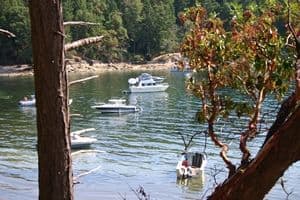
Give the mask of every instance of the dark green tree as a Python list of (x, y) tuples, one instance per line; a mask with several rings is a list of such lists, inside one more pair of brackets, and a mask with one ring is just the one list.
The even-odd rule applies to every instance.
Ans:
[(31, 53), (31, 46), (29, 18), (28, 8), (24, 1), (18, 1), (2, 0), (0, 8), (0, 23), (2, 28), (12, 31), (17, 36), (11, 40), (5, 37), (0, 37), (0, 64), (7, 64), (30, 63), (32, 54)]

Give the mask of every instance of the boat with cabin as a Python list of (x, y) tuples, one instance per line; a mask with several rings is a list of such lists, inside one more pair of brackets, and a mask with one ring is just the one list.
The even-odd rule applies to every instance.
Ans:
[(177, 178), (182, 179), (189, 178), (198, 177), (202, 176), (204, 169), (206, 165), (207, 161), (206, 155), (204, 153), (196, 152), (183, 152), (180, 159), (177, 164), (176, 169)]
[(128, 80), (129, 86), (129, 91), (130, 93), (147, 92), (160, 92), (164, 91), (169, 87), (168, 83), (164, 83), (163, 84), (164, 78), (156, 76), (153, 76), (147, 73), (142, 73), (142, 74), (135, 78), (131, 78)]
[(125, 99), (118, 99), (112, 98), (114, 99), (109, 99), (107, 103), (103, 104), (104, 103), (97, 104), (91, 107), (98, 110), (100, 110), (101, 113), (131, 113), (141, 111), (141, 108), (137, 106), (133, 105), (127, 105)]

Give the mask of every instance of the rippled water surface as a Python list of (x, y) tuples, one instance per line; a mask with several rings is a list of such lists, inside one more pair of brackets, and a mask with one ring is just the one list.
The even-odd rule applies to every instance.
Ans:
[[(100, 74), (99, 78), (72, 85), (70, 89), (70, 96), (73, 100), (70, 110), (72, 114), (82, 114), (71, 118), (71, 127), (72, 131), (88, 128), (95, 128), (95, 131), (85, 133), (86, 136), (97, 138), (98, 142), (90, 147), (92, 151), (78, 152), (73, 152), (73, 168), (75, 177), (86, 172), (90, 173), (78, 178), (79, 183), (75, 185), (75, 199), (121, 199), (125, 197), (129, 199), (137, 199), (133, 191), (141, 185), (152, 199), (200, 199), (208, 194), (215, 181), (220, 182), (226, 174), (226, 170), (219, 156), (219, 152), (208, 139), (205, 146), (206, 139), (204, 135), (197, 137), (194, 141), (193, 147), (205, 151), (208, 156), (208, 164), (203, 178), (186, 182), (177, 182), (175, 169), (179, 153), (183, 150), (183, 143), (178, 133), (192, 134), (203, 129), (194, 119), (195, 113), (200, 104), (198, 100), (184, 91), (184, 76), (163, 71), (154, 71), (153, 75), (164, 76), (171, 87), (165, 92), (146, 94), (139, 94), (123, 95), (122, 91), (127, 89), (127, 78), (138, 76), (138, 72), (107, 73)], [(29, 77), (2, 78), (0, 80), (0, 199), (12, 200), (19, 199), (26, 200), (37, 199), (38, 193), (37, 177), (38, 177), (36, 146), (35, 108), (31, 107), (25, 108), (18, 107), (17, 103), (22, 97), (33, 93), (33, 79)], [(120, 115), (106, 115), (90, 108), (94, 103), (107, 101), (110, 97), (125, 97), (129, 103), (141, 106), (143, 111), (139, 113)], [(224, 138), (231, 146), (229, 155), (237, 164), (239, 157), (237, 128), (244, 123), (231, 119), (235, 122), (233, 128), (219, 126), (222, 132), (230, 132), (230, 136), (224, 134)], [(296, 189), (300, 183), (299, 164), (294, 166), (285, 174), (286, 189), (293, 192), (289, 199), (300, 199), (300, 194)], [(285, 199), (285, 194), (278, 183), (265, 199)], [(257, 152), (264, 137), (260, 137), (250, 144), (252, 151)], [(277, 104), (270, 98), (267, 103), (266, 112), (274, 113)], [(267, 124), (271, 123), (274, 115), (265, 120)], [(83, 76), (72, 76), (71, 79), (78, 79)]]

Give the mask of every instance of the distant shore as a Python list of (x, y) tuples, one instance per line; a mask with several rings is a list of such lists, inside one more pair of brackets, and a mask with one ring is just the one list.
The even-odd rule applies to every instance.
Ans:
[[(79, 57), (74, 57), (71, 59), (67, 59), (67, 69), (69, 73), (92, 73), (97, 74), (110, 71), (140, 71), (163, 70), (170, 70), (174, 66), (177, 61), (181, 60), (181, 56), (180, 53), (169, 53), (157, 57), (145, 64), (134, 64), (122, 62), (123, 63), (102, 63), (98, 61), (94, 60), (90, 60), (90, 62), (83, 60)], [(20, 76), (33, 75), (33, 69), (32, 65), (23, 64), (23, 65), (0, 66), (0, 76)]]
[[(142, 70), (146, 71), (157, 70), (170, 70), (172, 66), (174, 66), (173, 62), (162, 63), (140, 64), (118, 63), (101, 63), (89, 64), (86, 62), (77, 62), (75, 63), (67, 64), (67, 69), (69, 73), (94, 73), (96, 74), (111, 71), (133, 71)], [(0, 76), (28, 76), (33, 75), (33, 68), (31, 65), (27, 65), (23, 65), (1, 66), (0, 67)]]

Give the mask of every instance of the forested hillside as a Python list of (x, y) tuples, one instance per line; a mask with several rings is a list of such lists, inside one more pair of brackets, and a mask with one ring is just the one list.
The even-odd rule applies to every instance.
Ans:
[[(64, 21), (83, 21), (97, 23), (97, 25), (65, 26), (66, 42), (70, 42), (87, 37), (104, 35), (103, 42), (89, 46), (79, 48), (75, 51), (69, 52), (67, 56), (74, 55), (82, 57), (84, 59), (95, 59), (105, 62), (143, 62), (161, 54), (178, 51), (178, 45), (184, 35), (187, 28), (180, 25), (179, 16), (186, 8), (200, 4), (207, 8), (209, 14), (218, 14), (221, 18), (226, 19), (232, 18), (231, 9), (235, 7), (242, 6), (255, 1), (249, 1), (233, 0), (229, 1), (219, 0), (115, 0), (64, 0), (63, 5)], [(31, 41), (29, 20), (28, 3), (26, 0), (0, 0), (1, 4), (0, 9), (0, 28), (13, 32), (17, 36), (14, 38), (8, 38), (0, 34), (0, 65), (11, 64), (32, 63)]]

